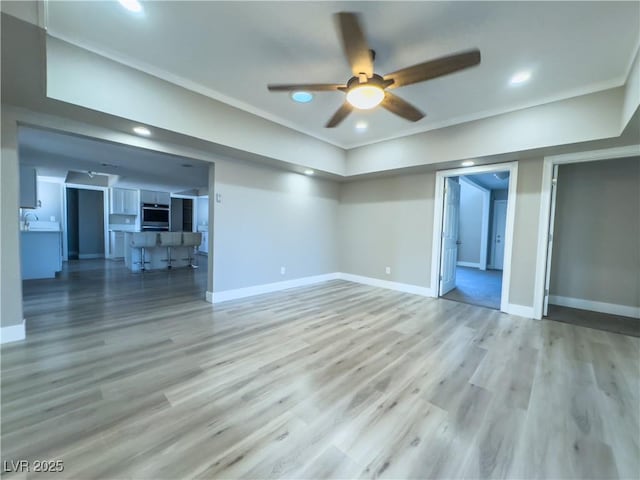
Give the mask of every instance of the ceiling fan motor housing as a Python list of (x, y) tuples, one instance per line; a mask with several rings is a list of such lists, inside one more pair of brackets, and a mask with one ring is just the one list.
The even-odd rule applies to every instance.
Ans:
[(361, 81), (361, 78), (356, 76), (350, 78), (345, 89), (342, 90), (347, 91), (358, 85), (366, 84), (376, 86), (382, 89), (386, 88), (393, 83), (393, 80), (386, 80), (381, 76), (373, 73), (373, 76), (367, 79), (366, 82)]

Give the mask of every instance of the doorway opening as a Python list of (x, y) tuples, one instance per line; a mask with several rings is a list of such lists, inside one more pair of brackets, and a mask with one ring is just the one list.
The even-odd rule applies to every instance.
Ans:
[[(31, 189), (23, 188), (20, 246), (23, 310), (27, 323), (27, 337), (32, 329), (67, 328), (108, 320), (112, 325), (125, 324), (133, 318), (149, 315), (149, 306), (177, 308), (180, 304), (205, 299), (211, 272), (207, 261), (199, 262), (196, 252), (201, 236), (196, 229), (199, 198), (208, 192), (210, 175), (213, 165), (205, 161), (57, 131), (21, 126), (18, 133), (20, 170), (20, 182)], [(165, 205), (169, 219), (166, 229), (145, 231), (143, 206), (149, 202), (159, 209)], [(174, 228), (170, 230), (171, 213), (175, 213)]]
[(71, 260), (81, 260), (105, 258), (106, 250), (105, 234), (106, 230), (105, 217), (105, 190), (89, 189), (85, 187), (76, 187), (66, 186), (65, 190), (66, 206), (66, 259)]
[(515, 185), (518, 164), (514, 163), (477, 167), (437, 172), (432, 275), (435, 296), (503, 311), (507, 310), (515, 205)]
[(541, 296), (541, 312), (547, 319), (640, 337), (640, 280), (637, 274), (640, 269), (640, 259), (637, 248), (640, 229), (636, 203), (628, 201), (640, 198), (640, 156), (638, 150), (617, 149), (574, 155), (545, 158), (545, 190), (547, 203), (543, 213), (549, 213), (543, 224), (549, 229), (543, 233), (548, 240), (545, 263), (544, 289)]

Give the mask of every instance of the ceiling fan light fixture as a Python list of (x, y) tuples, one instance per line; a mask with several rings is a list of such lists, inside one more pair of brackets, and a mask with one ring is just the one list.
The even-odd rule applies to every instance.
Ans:
[(346, 96), (347, 100), (353, 107), (364, 110), (372, 109), (380, 104), (384, 98), (385, 94), (383, 89), (377, 85), (361, 84), (350, 89)]

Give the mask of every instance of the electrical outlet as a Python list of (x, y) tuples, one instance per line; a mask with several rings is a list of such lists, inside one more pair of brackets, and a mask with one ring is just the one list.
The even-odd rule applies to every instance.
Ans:
[(285, 275), (286, 271), (286, 267), (282, 266), (280, 269), (280, 271), (281, 275)]
[(391, 273), (391, 267), (387, 266), (385, 269), (385, 273), (388, 275), (392, 274)]

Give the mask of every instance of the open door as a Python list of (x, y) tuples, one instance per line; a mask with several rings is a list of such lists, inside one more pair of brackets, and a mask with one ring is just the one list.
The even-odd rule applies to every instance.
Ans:
[(543, 316), (547, 316), (548, 312), (551, 269), (552, 253), (556, 203), (557, 185), (558, 171), (558, 165), (554, 165), (553, 172), (551, 194), (551, 201), (549, 221), (549, 229), (546, 267), (545, 278), (545, 285), (543, 307)]
[(441, 270), (440, 277), (440, 287), (439, 296), (444, 295), (456, 287), (456, 271), (458, 248), (459, 218), (460, 198), (460, 184), (451, 178), (445, 178), (444, 215), (442, 237)]

